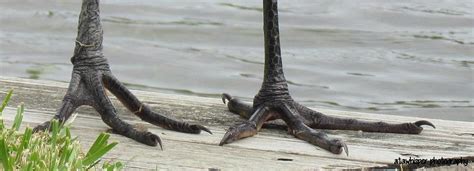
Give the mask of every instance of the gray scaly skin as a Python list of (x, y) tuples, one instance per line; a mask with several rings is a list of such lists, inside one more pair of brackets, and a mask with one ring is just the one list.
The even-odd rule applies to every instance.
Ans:
[[(73, 67), (72, 77), (68, 89), (61, 106), (54, 118), (58, 120), (61, 124), (65, 122), (78, 107), (84, 105), (92, 106), (100, 115), (102, 119), (107, 125), (111, 127), (113, 132), (130, 138), (147, 145), (153, 146), (162, 145), (159, 137), (151, 132), (140, 130), (123, 121), (117, 116), (117, 112), (106, 94), (106, 88), (113, 94), (131, 111), (143, 120), (155, 125), (168, 129), (181, 132), (199, 134), (201, 130), (211, 133), (206, 127), (199, 125), (194, 125), (174, 120), (153, 112), (149, 107), (139, 101), (119, 80), (115, 78), (110, 69), (107, 61), (102, 52), (103, 31), (100, 19), (99, 4), (99, 0), (83, 0), (81, 12), (79, 18), (78, 32), (74, 54), (71, 60)], [(35, 127), (34, 132), (48, 129), (51, 126), (49, 121)]]
[(224, 93), (222, 97), (223, 102), (228, 101), (227, 105), (230, 111), (248, 120), (243, 123), (232, 126), (224, 136), (220, 143), (221, 146), (243, 138), (252, 136), (256, 134), (267, 120), (281, 119), (286, 123), (288, 131), (297, 138), (301, 139), (335, 154), (340, 154), (344, 150), (348, 156), (347, 146), (342, 140), (334, 139), (330, 139), (325, 133), (314, 130), (317, 129), (361, 130), (368, 132), (398, 133), (407, 134), (418, 134), (423, 130), (422, 125), (428, 125), (434, 127), (432, 123), (423, 120), (412, 123), (392, 124), (381, 122), (371, 122), (331, 117), (310, 109), (295, 102), (289, 94), (287, 82), (284, 76), (280, 48), (278, 18), (277, 0), (263, 0), (264, 26), (265, 58), (264, 79), (260, 90), (253, 100), (253, 106), (249, 104), (244, 103), (228, 94)]

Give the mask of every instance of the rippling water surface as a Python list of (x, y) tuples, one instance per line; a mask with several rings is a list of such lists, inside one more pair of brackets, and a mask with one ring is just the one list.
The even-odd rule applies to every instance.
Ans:
[[(474, 29), (473, 0), (448, 0), (390, 1), (362, 0), (358, 1), (322, 0), (283, 1), (279, 2), (282, 53), (286, 77), (289, 81), (290, 90), (295, 100), (312, 107), (437, 118), (453, 120), (474, 121)], [(101, 15), (105, 30), (104, 51), (116, 76), (132, 88), (150, 90), (159, 92), (218, 97), (223, 91), (250, 101), (261, 86), (263, 71), (263, 53), (262, 6), (260, 1), (182, 0), (147, 0), (143, 1), (127, 0), (102, 0)], [(74, 47), (80, 0), (0, 0), (0, 75), (63, 81), (69, 81), (72, 67), (69, 61)]]

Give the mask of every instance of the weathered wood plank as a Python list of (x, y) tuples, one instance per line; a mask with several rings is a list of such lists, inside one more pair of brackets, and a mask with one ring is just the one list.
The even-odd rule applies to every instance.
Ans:
[[(434, 157), (438, 158), (474, 156), (474, 124), (470, 122), (451, 121), (430, 119), (437, 127), (437, 129), (426, 128), (421, 135), (413, 135), (370, 133), (355, 131), (326, 131), (330, 137), (340, 138), (346, 141), (350, 150), (350, 156), (334, 155), (287, 135), (285, 131), (265, 129), (254, 137), (241, 140), (223, 147), (217, 146), (227, 127), (240, 121), (239, 117), (230, 113), (219, 99), (176, 95), (139, 91), (133, 91), (139, 98), (147, 103), (156, 111), (190, 122), (203, 124), (210, 127), (214, 135), (205, 134), (197, 135), (180, 133), (166, 130), (141, 122), (122, 107), (115, 98), (111, 98), (120, 114), (127, 122), (144, 124), (153, 132), (157, 134), (163, 139), (164, 145), (163, 152), (158, 148), (145, 146), (118, 135), (111, 136), (113, 140), (120, 142), (116, 149), (106, 157), (125, 161), (130, 169), (156, 168), (175, 169), (241, 168), (258, 169), (264, 168), (275, 169), (304, 169), (361, 168), (379, 166), (393, 163), (395, 159), (412, 157), (430, 159)], [(51, 118), (59, 105), (68, 84), (51, 81), (33, 80), (5, 77), (0, 77), (0, 99), (10, 88), (15, 90), (10, 106), (14, 106), (21, 102), (26, 104), (25, 122), (32, 126), (36, 125)], [(81, 107), (78, 111), (78, 116), (73, 124), (72, 130), (75, 135), (79, 136), (85, 147), (91, 144), (99, 132), (109, 129), (91, 108)], [(420, 118), (318, 109), (325, 113), (336, 116), (357, 118), (367, 120), (381, 120), (389, 122), (409, 122), (425, 118)], [(7, 122), (11, 122), (15, 113), (14, 109), (10, 107), (6, 109), (4, 118)], [(474, 169), (472, 164), (461, 169)], [(292, 159), (292, 161), (281, 161), (277, 159)]]

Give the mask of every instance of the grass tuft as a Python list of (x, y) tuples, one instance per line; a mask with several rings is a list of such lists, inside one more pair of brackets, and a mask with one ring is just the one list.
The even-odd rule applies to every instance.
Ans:
[[(62, 128), (57, 120), (51, 121), (51, 131), (41, 132), (33, 134), (32, 128), (26, 127), (23, 133), (19, 132), (23, 118), (24, 108), (23, 103), (19, 106), (13, 123), (11, 128), (7, 128), (3, 122), (2, 113), (12, 95), (13, 91), (10, 90), (7, 94), (0, 107), (0, 170), (10, 171), (17, 170), (25, 171), (40, 170), (49, 170), (53, 171), (60, 170), (88, 170), (96, 166), (104, 155), (117, 145), (116, 141), (109, 144), (108, 140), (110, 135), (106, 133), (101, 133), (86, 155), (81, 151), (81, 147), (76, 137), (72, 137), (69, 126), (63, 126)], [(101, 169), (109, 171), (122, 170), (124, 166), (121, 162), (109, 162), (105, 161), (102, 165)], [(95, 170), (100, 169), (96, 167)]]

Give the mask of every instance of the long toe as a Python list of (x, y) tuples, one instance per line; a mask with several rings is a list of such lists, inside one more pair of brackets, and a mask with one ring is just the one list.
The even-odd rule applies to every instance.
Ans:
[(222, 139), (219, 144), (221, 146), (225, 144), (228, 144), (237, 140), (255, 135), (257, 132), (256, 126), (254, 123), (250, 122), (245, 122), (245, 123), (233, 126), (228, 130)]

